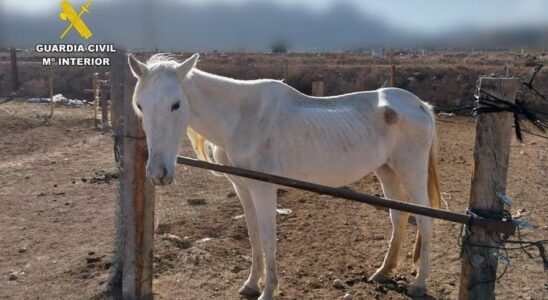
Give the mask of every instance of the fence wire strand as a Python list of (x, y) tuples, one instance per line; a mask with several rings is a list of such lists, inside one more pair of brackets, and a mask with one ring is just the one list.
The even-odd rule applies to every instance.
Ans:
[[(534, 247), (538, 248), (539, 256), (542, 261), (544, 270), (548, 272), (548, 257), (547, 257), (544, 244), (548, 244), (548, 239), (545, 239), (533, 241), (527, 241), (522, 239), (521, 231), (519, 226), (516, 226), (517, 231), (517, 239), (511, 239), (507, 236), (501, 236), (495, 233), (486, 234), (495, 246), (484, 245), (470, 242), (472, 236), (474, 236), (474, 232), (469, 225), (462, 225), (459, 235), (458, 244), (461, 249), (461, 260), (463, 256), (465, 250), (465, 246), (483, 248), (488, 252), (483, 256), (487, 257), (493, 255), (488, 251), (503, 251), (507, 260), (509, 258), (508, 251), (519, 250), (527, 255), (530, 260), (536, 258), (527, 249)], [(499, 213), (495, 213), (488, 211), (474, 209), (473, 211), (469, 209), (467, 213), (484, 218), (511, 221), (513, 221), (511, 213), (506, 209)], [(504, 268), (500, 274), (493, 280), (485, 280), (471, 283), (468, 288), (471, 290), (482, 284), (490, 284), (494, 282), (500, 283), (500, 281), (506, 273), (509, 266), (509, 260), (504, 264)], [(520, 245), (515, 247), (507, 247), (506, 244), (515, 244)]]
[[(523, 128), (523, 121), (527, 121), (535, 126), (537, 130), (543, 133), (548, 129), (548, 119), (544, 116), (548, 116), (548, 112), (530, 108), (526, 101), (519, 99), (515, 99), (515, 104), (497, 97), (480, 89), (478, 81), (474, 95), (475, 101), (475, 105), (468, 105), (447, 110), (438, 110), (437, 113), (448, 113), (467, 112), (475, 116), (481, 114), (499, 112), (510, 112), (514, 114), (514, 126), (517, 139), (522, 142), (523, 137), (522, 132), (543, 138), (548, 139), (548, 135), (539, 134)], [(548, 103), (547, 96), (542, 94), (534, 84), (537, 75), (544, 66), (538, 63), (534, 68), (531, 77), (526, 81), (519, 82), (528, 89), (534, 96), (539, 98)]]

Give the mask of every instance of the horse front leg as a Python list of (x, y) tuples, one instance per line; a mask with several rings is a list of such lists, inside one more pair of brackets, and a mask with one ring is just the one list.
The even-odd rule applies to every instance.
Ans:
[(244, 211), (249, 238), (251, 244), (252, 256), (252, 264), (250, 274), (244, 284), (239, 290), (239, 294), (249, 297), (258, 297), (260, 294), (259, 280), (262, 276), (264, 271), (264, 267), (261, 242), (258, 229), (257, 217), (251, 196), (247, 188), (233, 183), (234, 188), (240, 200)]
[(264, 256), (265, 266), (265, 287), (262, 294), (259, 298), (259, 300), (269, 300), (273, 299), (273, 295), (278, 286), (278, 280), (276, 264), (276, 210), (277, 200), (276, 189), (273, 185), (260, 183), (261, 184), (256, 183), (249, 187), (249, 191), (257, 214), (259, 233)]

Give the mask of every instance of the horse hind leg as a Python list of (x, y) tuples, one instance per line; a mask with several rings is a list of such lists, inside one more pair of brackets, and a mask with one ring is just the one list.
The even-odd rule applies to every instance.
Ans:
[[(414, 282), (408, 290), (409, 296), (422, 296), (426, 294), (426, 286), (425, 282), (430, 270), (431, 265), (430, 256), (430, 250), (433, 233), (433, 220), (429, 217), (417, 215), (417, 223), (420, 236), (417, 247), (420, 247), (420, 254), (417, 262), (417, 274)], [(427, 183), (428, 179), (428, 161), (427, 157), (421, 165), (421, 159), (414, 159), (405, 169), (397, 173), (401, 179), (402, 185), (409, 198), (409, 202), (427, 207), (431, 207), (429, 199)]]
[[(389, 247), (382, 265), (370, 278), (370, 280), (378, 282), (385, 282), (390, 281), (390, 272), (397, 267), (398, 261), (398, 256), (405, 230), (408, 221), (409, 213), (390, 209), (390, 215), (392, 226), (392, 235), (389, 243)], [(404, 200), (405, 194), (402, 189), (399, 181), (394, 171), (392, 171), (386, 164), (374, 172), (380, 180), (385, 197), (397, 200)]]

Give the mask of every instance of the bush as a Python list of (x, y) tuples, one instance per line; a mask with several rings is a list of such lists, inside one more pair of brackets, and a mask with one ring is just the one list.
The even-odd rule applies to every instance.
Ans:
[(270, 46), (272, 54), (273, 53), (287, 53), (287, 44), (285, 41), (281, 40), (279, 41), (277, 41)]

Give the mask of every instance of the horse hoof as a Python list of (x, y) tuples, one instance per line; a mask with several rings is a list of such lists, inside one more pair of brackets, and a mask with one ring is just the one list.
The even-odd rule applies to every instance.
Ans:
[(411, 297), (422, 297), (428, 294), (427, 293), (426, 287), (422, 286), (420, 286), (412, 285), (412, 286), (408, 288), (407, 295)]
[(258, 300), (271, 300), (275, 299), (271, 296), (272, 295), (268, 296), (264, 294), (262, 296), (257, 299)]
[(255, 298), (261, 295), (260, 291), (257, 290), (246, 285), (245, 285), (239, 290), (239, 294), (248, 297)]
[(372, 275), (369, 279), (369, 281), (373, 281), (379, 283), (385, 283), (392, 282), (392, 279), (386, 275), (380, 272), (376, 272), (376, 273)]

